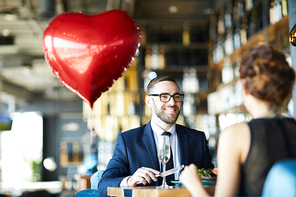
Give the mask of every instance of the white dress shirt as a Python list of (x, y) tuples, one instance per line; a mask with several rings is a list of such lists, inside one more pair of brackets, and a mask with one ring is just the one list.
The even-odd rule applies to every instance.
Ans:
[[(174, 167), (176, 167), (180, 166), (180, 157), (178, 145), (178, 139), (176, 131), (176, 124), (175, 124), (166, 132), (170, 132), (172, 134), (170, 137), (170, 143), (172, 151), (173, 157)], [(156, 149), (158, 150), (158, 139), (161, 135), (165, 131), (157, 125), (151, 120), (151, 125), (153, 132), (156, 145)], [(179, 174), (179, 172), (177, 172), (174, 174), (175, 180), (178, 180)], [(160, 168), (162, 164), (160, 161), (159, 162)]]

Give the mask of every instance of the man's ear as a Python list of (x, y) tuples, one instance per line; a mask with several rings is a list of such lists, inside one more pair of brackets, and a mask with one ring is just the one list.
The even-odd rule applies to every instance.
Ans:
[(152, 102), (154, 101), (152, 101), (150, 96), (146, 95), (145, 100), (146, 104), (150, 109), (152, 106)]

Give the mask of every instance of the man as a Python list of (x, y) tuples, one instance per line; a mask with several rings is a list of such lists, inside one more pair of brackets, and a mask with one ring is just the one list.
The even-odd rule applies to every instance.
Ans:
[[(172, 150), (174, 168), (182, 164), (187, 165), (193, 163), (200, 168), (210, 169), (214, 167), (211, 161), (211, 157), (209, 152), (208, 145), (204, 133), (199, 131), (182, 126), (175, 123), (179, 115), (184, 95), (180, 93), (180, 90), (174, 78), (170, 76), (160, 76), (151, 80), (147, 87), (146, 105), (152, 109), (152, 117), (148, 124), (142, 126), (119, 134), (117, 138), (117, 142), (112, 159), (109, 162), (105, 172), (103, 174), (101, 180), (98, 185), (98, 192), (101, 197), (107, 196), (107, 187), (114, 187), (125, 186), (134, 187), (138, 185), (151, 185), (149, 186), (161, 185), (161, 180), (156, 176), (160, 174), (161, 166), (157, 156), (157, 143), (162, 133), (166, 131), (170, 133), (170, 142)], [(177, 181), (180, 172), (176, 172), (174, 176)]]

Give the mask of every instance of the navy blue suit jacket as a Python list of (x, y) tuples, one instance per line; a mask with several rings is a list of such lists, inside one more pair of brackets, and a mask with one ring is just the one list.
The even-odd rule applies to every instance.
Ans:
[[(150, 122), (148, 124), (119, 134), (117, 138), (117, 142), (112, 159), (108, 163), (106, 170), (103, 174), (98, 185), (98, 190), (100, 197), (107, 196), (107, 187), (119, 187), (122, 179), (135, 173), (138, 168), (147, 167), (155, 169), (160, 171), (160, 167), (157, 155), (156, 146), (153, 133)], [(176, 129), (178, 139), (180, 155), (180, 160), (181, 164), (188, 165), (193, 163), (199, 167), (197, 168), (203, 168), (207, 169), (215, 167), (214, 166), (211, 161), (211, 155), (210, 155), (207, 141), (203, 132), (188, 128), (177, 124)], [(153, 180), (150, 186), (160, 185), (159, 181), (155, 182)]]

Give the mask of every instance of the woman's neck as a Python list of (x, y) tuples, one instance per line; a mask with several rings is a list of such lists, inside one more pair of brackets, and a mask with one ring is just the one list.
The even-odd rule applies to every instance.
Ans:
[(251, 112), (250, 112), (254, 119), (255, 118), (267, 118), (280, 117), (281, 115), (279, 108), (278, 108), (274, 106), (269, 103), (261, 101), (259, 102), (256, 103), (258, 104), (254, 104), (254, 105)]

